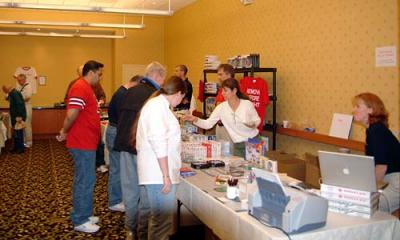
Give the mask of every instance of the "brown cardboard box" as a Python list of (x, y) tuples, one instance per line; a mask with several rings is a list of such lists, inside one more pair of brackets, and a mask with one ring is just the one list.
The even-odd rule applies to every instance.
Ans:
[(305, 180), (305, 163), (303, 160), (295, 158), (287, 160), (278, 160), (278, 172), (283, 173), (287, 173), (287, 175), (296, 179), (303, 181)]
[(272, 160), (287, 160), (292, 159), (296, 157), (295, 154), (290, 154), (280, 150), (276, 150), (274, 151), (268, 151), (266, 154), (267, 157)]
[(288, 176), (295, 178), (299, 180), (304, 181), (305, 179), (305, 161), (304, 161), (300, 159), (296, 158), (294, 154), (288, 154), (281, 151), (270, 151), (268, 152), (267, 153), (267, 157), (272, 160), (276, 160), (278, 164), (278, 172), (281, 173), (287, 173)]
[(305, 182), (313, 187), (320, 189), (320, 180), (321, 176), (320, 172), (319, 161), (318, 156), (308, 153), (305, 153), (305, 161), (306, 165), (305, 176)]

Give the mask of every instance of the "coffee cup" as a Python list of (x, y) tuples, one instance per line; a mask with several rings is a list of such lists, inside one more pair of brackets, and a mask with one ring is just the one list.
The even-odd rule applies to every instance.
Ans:
[(227, 186), (227, 198), (232, 200), (233, 199), (234, 199), (239, 196), (239, 189), (235, 186)]
[(283, 120), (283, 128), (289, 128), (289, 121), (287, 120)]

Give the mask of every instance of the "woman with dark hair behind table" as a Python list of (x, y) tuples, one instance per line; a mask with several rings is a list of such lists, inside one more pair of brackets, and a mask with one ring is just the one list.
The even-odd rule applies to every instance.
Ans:
[(175, 107), (181, 102), (185, 95), (186, 91), (186, 86), (183, 80), (179, 77), (173, 76), (166, 81), (162, 86), (160, 90), (154, 93), (143, 107), (140, 114), (137, 125), (137, 130), (133, 127), (132, 133), (136, 132), (136, 138), (137, 160), (139, 184), (145, 186), (150, 207), (149, 226), (148, 239), (160, 240), (169, 239), (173, 229), (173, 213), (176, 200), (175, 195), (176, 191), (176, 187), (179, 182), (179, 170), (181, 166), (180, 147), (181, 137), (180, 126), (178, 121), (171, 110), (171, 108)]
[(234, 144), (234, 155), (244, 157), (245, 153), (245, 142), (249, 139), (258, 136), (258, 131), (257, 127), (260, 123), (260, 119), (253, 104), (245, 94), (241, 93), (239, 84), (237, 80), (232, 78), (222, 81), (222, 94), (225, 100), (225, 101), (218, 105), (207, 120), (200, 119), (197, 117), (191, 115), (187, 115), (182, 119), (193, 122), (197, 126), (204, 129), (210, 129), (220, 120), (221, 120)]
[(366, 147), (365, 151), (366, 155), (373, 156), (375, 163), (375, 175), (377, 181), (383, 181), (388, 183), (388, 185), (383, 191), (380, 196), (379, 203), (379, 209), (383, 211), (394, 212), (399, 209), (400, 201), (400, 144), (398, 140), (388, 128), (388, 114), (382, 101), (379, 97), (371, 93), (362, 93), (354, 97), (353, 102), (353, 111), (354, 119), (367, 127), (366, 132)]

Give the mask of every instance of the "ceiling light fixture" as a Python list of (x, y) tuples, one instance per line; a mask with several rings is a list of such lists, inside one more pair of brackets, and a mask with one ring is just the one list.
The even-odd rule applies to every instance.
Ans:
[(21, 33), (19, 32), (14, 32), (0, 31), (0, 35), (11, 36), (21, 35)]
[(12, 32), (0, 31), (0, 35), (9, 36), (30, 36), (49, 37), (72, 37), (91, 38), (96, 38), (115, 39), (122, 39), (126, 37), (125, 35), (110, 35), (90, 34), (72, 34), (49, 32), (50, 33), (32, 32)]
[(50, 21), (34, 21), (14, 20), (0, 20), (0, 24), (11, 24), (32, 25), (40, 25), (57, 26), (61, 26), (82, 27), (89, 27), (110, 28), (116, 28), (137, 29), (142, 29), (146, 26), (143, 24), (124, 24), (102, 23), (95, 23), (73, 22), (60, 22), (54, 21), (56, 22)]
[(107, 13), (131, 14), (142, 15), (172, 16), (174, 11), (171, 11), (170, 0), (169, 1), (169, 10), (138, 9), (134, 9), (112, 8), (107, 7), (89, 6), (77, 6), (67, 5), (45, 4), (22, 3), (8, 2), (0, 2), (0, 8), (21, 8), (30, 9), (51, 10), (74, 11), (102, 12)]

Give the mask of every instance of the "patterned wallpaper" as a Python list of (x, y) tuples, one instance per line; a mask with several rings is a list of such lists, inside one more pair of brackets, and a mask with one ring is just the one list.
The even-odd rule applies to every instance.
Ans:
[[(319, 133), (328, 134), (333, 113), (352, 113), (351, 99), (355, 95), (366, 90), (380, 95), (390, 113), (390, 128), (395, 131), (399, 131), (400, 119), (399, 112), (400, 104), (399, 71), (398, 67), (375, 68), (375, 47), (399, 45), (399, 25), (398, 0), (312, 0), (292, 1), (269, 0), (255, 1), (253, 5), (244, 6), (237, 0), (201, 0), (179, 11), (166, 21), (166, 62), (170, 70), (176, 65), (182, 63), (187, 64), (189, 68), (189, 79), (194, 83), (196, 95), (198, 90), (198, 82), (202, 77), (204, 54), (216, 54), (224, 63), (227, 58), (238, 54), (261, 53), (261, 67), (278, 67), (278, 98), (277, 115), (279, 121), (288, 120), (299, 125), (310, 123), (314, 125)], [(328, 149), (333, 147), (295, 139), (290, 137), (280, 136), (278, 140), (278, 148), (301, 154), (306, 151), (314, 152), (319, 149)], [(364, 129), (358, 125), (353, 125), (352, 138), (358, 140), (364, 140)], [(272, 75), (262, 74), (268, 81)], [(267, 113), (270, 117), (272, 113), (270, 106)]]

